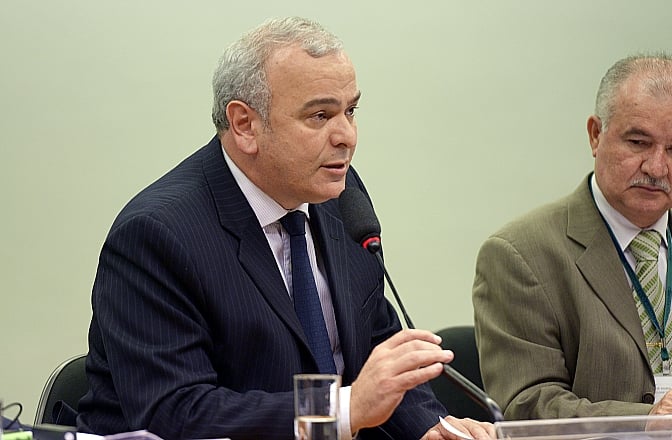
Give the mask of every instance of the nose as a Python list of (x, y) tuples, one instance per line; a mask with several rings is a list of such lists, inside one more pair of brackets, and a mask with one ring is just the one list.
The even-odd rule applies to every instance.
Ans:
[(353, 148), (356, 146), (357, 140), (357, 128), (356, 121), (344, 114), (337, 117), (332, 118), (333, 125), (330, 137), (331, 144), (336, 147)]
[(651, 153), (644, 161), (641, 168), (643, 172), (652, 177), (657, 178), (661, 178), (667, 176), (669, 171), (669, 163), (671, 159), (670, 154), (663, 145), (652, 150)]

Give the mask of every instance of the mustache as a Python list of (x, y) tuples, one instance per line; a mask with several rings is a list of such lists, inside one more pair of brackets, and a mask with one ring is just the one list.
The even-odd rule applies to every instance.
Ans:
[(670, 193), (670, 183), (665, 179), (659, 179), (649, 176), (645, 176), (639, 177), (635, 179), (631, 182), (630, 186), (653, 186), (662, 190), (667, 193)]

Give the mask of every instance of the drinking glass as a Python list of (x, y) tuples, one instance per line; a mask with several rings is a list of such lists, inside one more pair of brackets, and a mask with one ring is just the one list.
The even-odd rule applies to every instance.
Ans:
[(340, 375), (322, 374), (299, 374), (294, 376), (294, 391), (295, 413), (294, 430), (295, 440), (338, 440), (339, 436), (339, 391), (341, 384), (341, 379)]

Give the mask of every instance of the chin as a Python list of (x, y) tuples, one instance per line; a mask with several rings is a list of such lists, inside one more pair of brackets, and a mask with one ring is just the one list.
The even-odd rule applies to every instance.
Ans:
[(634, 211), (637, 212), (630, 221), (640, 228), (647, 228), (651, 226), (662, 217), (669, 208), (654, 207), (646, 206)]
[[(320, 198), (322, 202), (332, 199), (338, 198), (342, 192), (345, 188), (345, 180), (335, 182), (330, 182), (322, 184), (318, 189), (316, 196)], [(317, 201), (312, 203), (318, 203)]]
[(335, 192), (323, 193), (312, 198), (314, 199), (309, 202), (315, 204), (316, 204), (325, 202), (333, 199), (337, 199), (342, 191), (338, 191), (340, 192)]

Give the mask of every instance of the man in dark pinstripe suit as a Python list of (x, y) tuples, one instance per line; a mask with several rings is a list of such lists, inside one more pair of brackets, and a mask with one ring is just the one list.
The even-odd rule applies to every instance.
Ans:
[[(346, 185), (366, 189), (350, 164), (357, 140), (355, 112), (360, 96), (353, 67), (339, 40), (314, 22), (294, 18), (268, 21), (227, 48), (213, 79), (215, 138), (129, 202), (116, 219), (103, 246), (93, 292), (87, 371), (91, 389), (79, 404), (78, 429), (101, 434), (146, 429), (166, 438), (292, 439), (293, 410), (292, 375), (318, 370), (291, 302), (287, 234), (277, 221), (289, 211), (302, 210), (307, 216), (307, 241), (334, 360), (344, 385), (341, 391), (341, 437), (412, 439), (455, 438), (435, 422), (446, 413), (425, 382), (441, 373), (443, 363), (452, 360), (452, 352), (441, 350), (438, 337), (423, 330), (401, 330), (399, 320), (383, 294), (383, 275), (374, 257), (346, 236), (335, 200)], [(453, 424), (479, 438), (491, 431), (491, 425), (450, 418)]]

